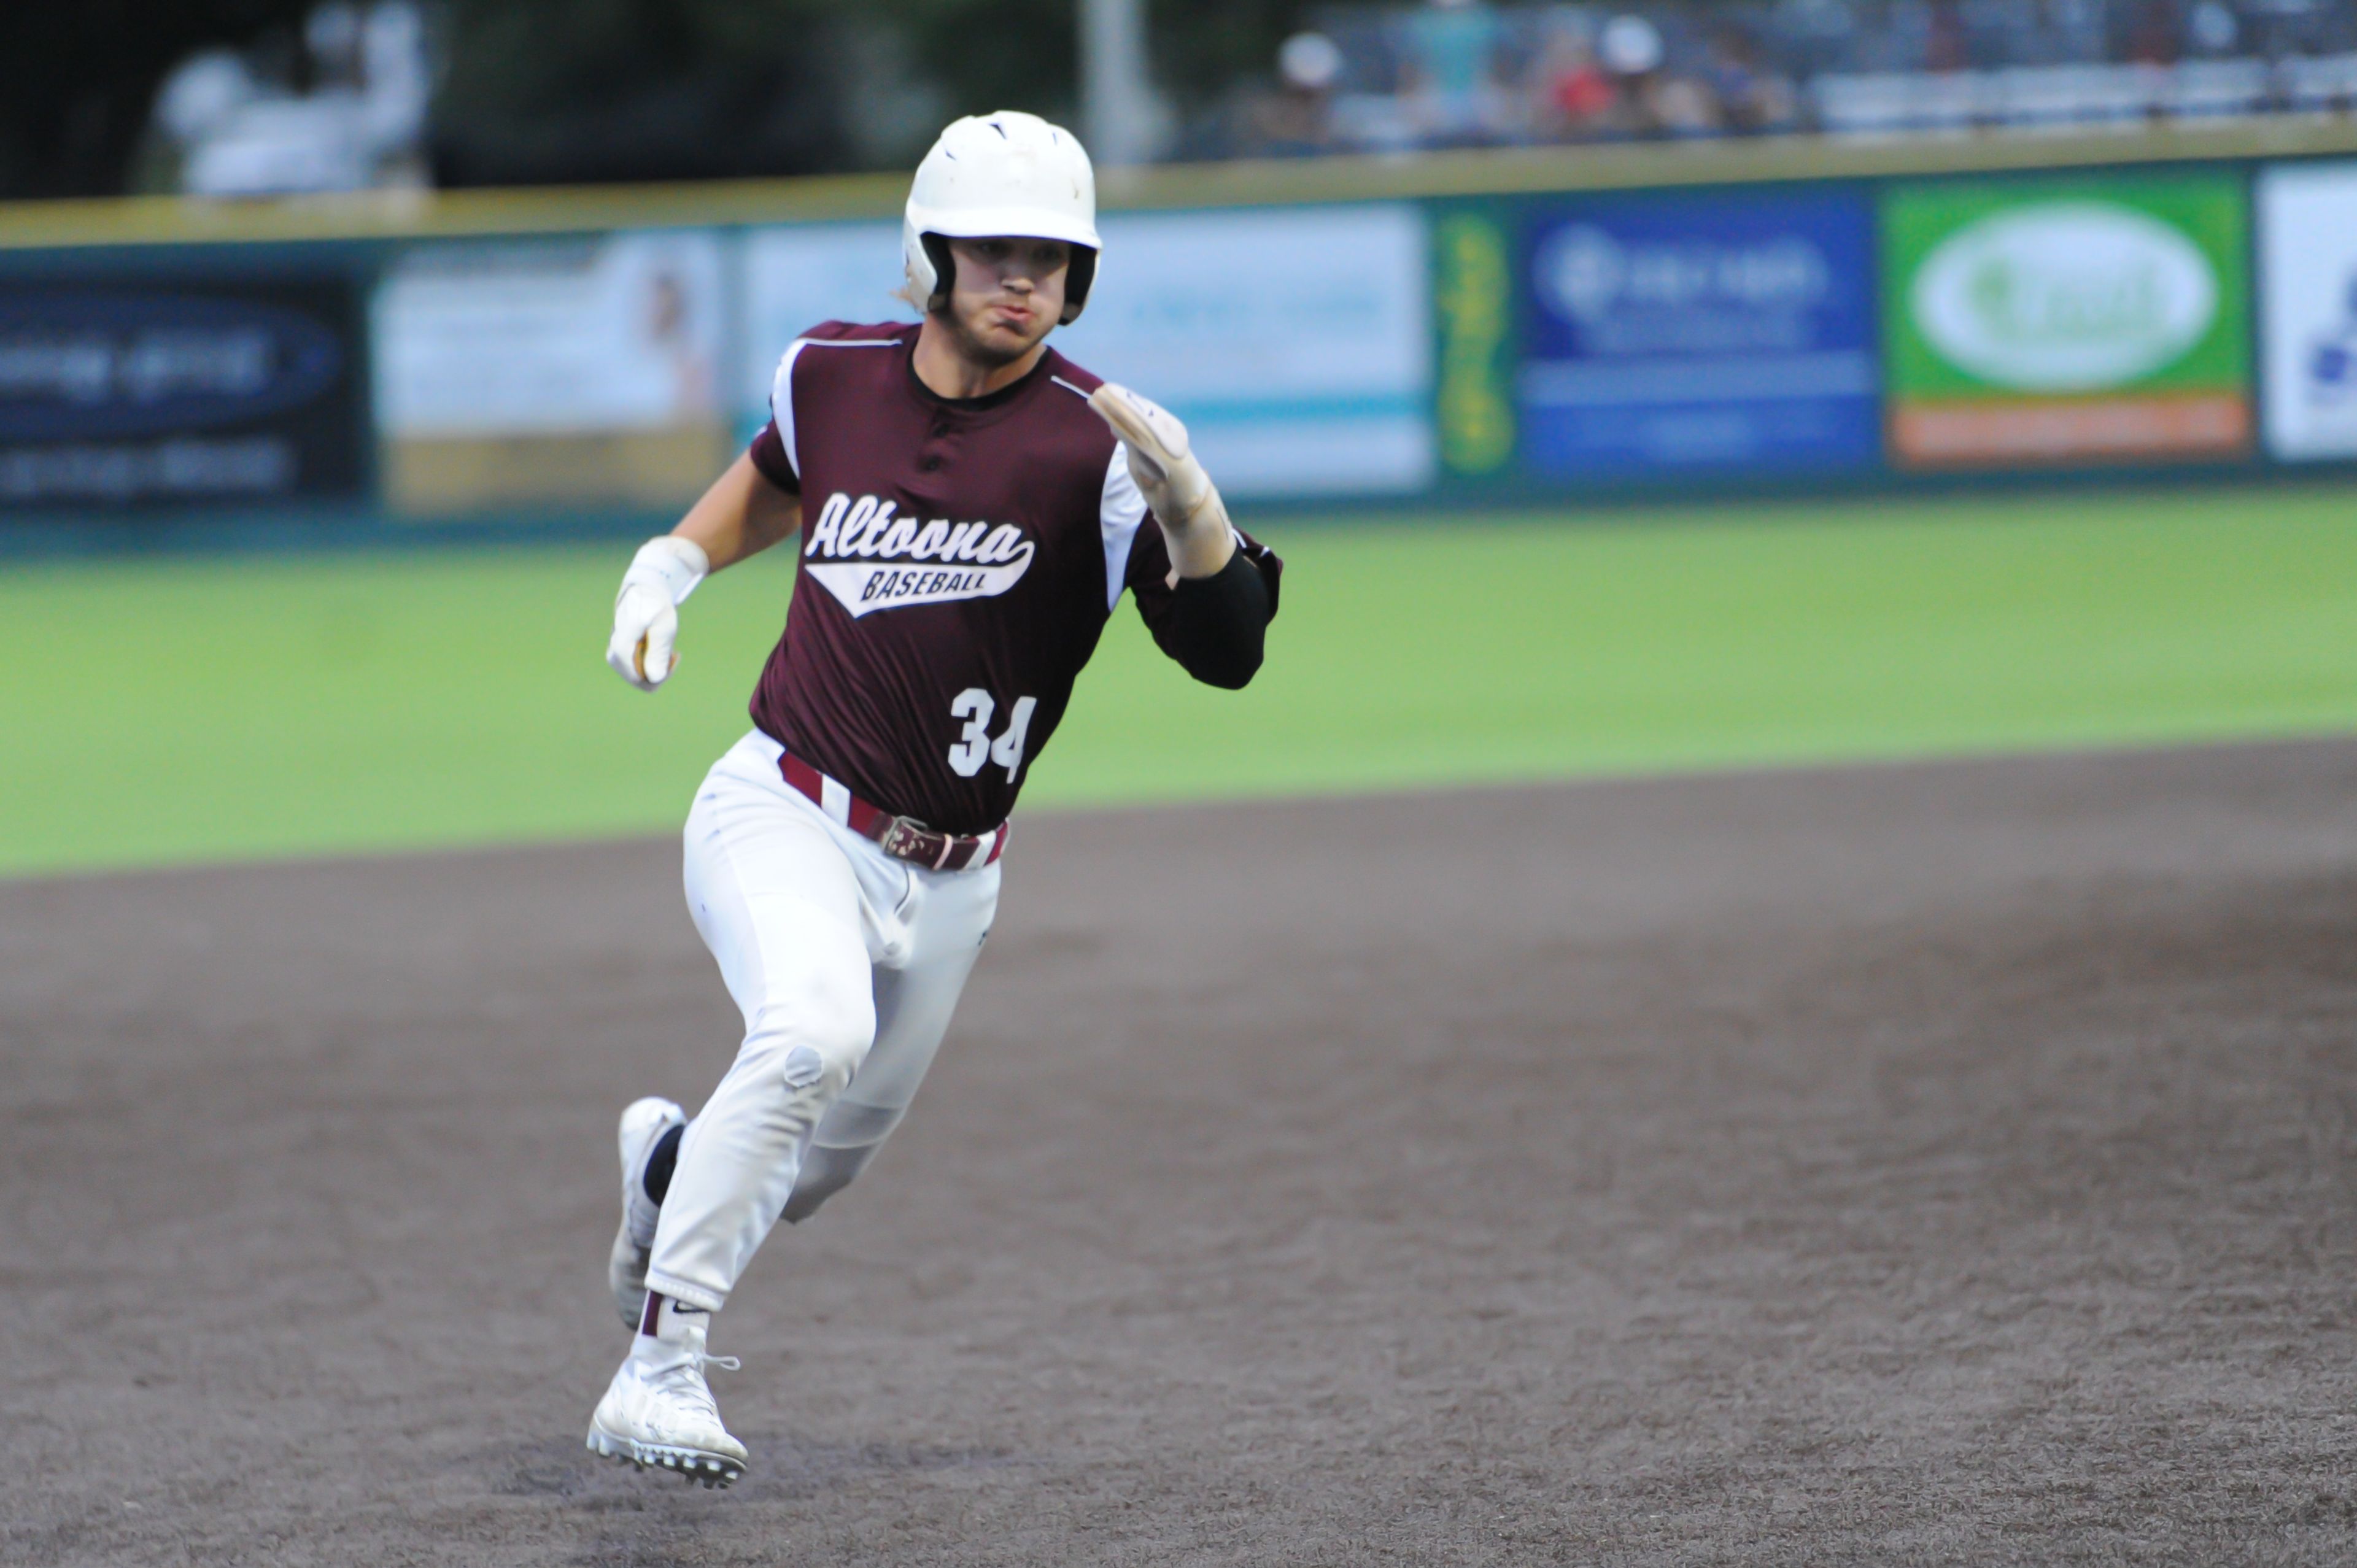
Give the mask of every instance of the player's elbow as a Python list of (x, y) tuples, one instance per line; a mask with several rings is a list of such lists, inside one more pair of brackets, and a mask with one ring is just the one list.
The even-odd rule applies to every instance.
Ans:
[(1199, 651), (1194, 657), (1182, 660), (1183, 666), (1197, 682), (1226, 690), (1241, 690), (1250, 683), (1264, 660), (1264, 639), (1256, 627), (1247, 634), (1234, 634), (1223, 643)]
[(1162, 640), (1167, 650), (1198, 682), (1231, 691), (1248, 685), (1263, 662), (1265, 629), (1274, 607), (1260, 570), (1239, 552), (1220, 573), (1205, 578), (1182, 580), (1177, 585)]

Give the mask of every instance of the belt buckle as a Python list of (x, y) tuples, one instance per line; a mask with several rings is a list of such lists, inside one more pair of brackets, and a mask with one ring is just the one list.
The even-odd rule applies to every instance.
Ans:
[(904, 816), (897, 816), (892, 819), (878, 841), (880, 846), (888, 855), (912, 863), (931, 865), (938, 854), (938, 847), (929, 850), (928, 841), (933, 841), (936, 847), (945, 837)]

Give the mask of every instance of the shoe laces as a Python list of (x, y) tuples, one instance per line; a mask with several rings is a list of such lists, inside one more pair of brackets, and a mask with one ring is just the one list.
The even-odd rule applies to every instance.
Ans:
[(742, 1361), (735, 1356), (715, 1356), (683, 1347), (673, 1347), (673, 1356), (662, 1367), (650, 1369), (645, 1380), (666, 1398), (688, 1402), (716, 1415), (716, 1405), (703, 1375), (708, 1367), (732, 1371), (741, 1370)]
[(731, 1371), (741, 1370), (742, 1361), (735, 1356), (715, 1356), (683, 1346), (666, 1346), (670, 1354), (660, 1366), (650, 1369), (656, 1378), (666, 1378), (692, 1369), (700, 1376), (705, 1368), (716, 1368)]

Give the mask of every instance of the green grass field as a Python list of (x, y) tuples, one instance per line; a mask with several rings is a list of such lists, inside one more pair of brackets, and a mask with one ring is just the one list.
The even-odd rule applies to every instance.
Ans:
[[(1276, 524), (1265, 531), (1289, 560), (1286, 601), (1262, 678), (1242, 695), (1197, 689), (1157, 654), (1125, 604), (1025, 799), (1032, 808), (1369, 789), (1739, 766), (2318, 734), (2357, 729), (2357, 491), (2266, 489), (1698, 508), (1564, 518), (1418, 518)], [(14, 632), (0, 702), (0, 872), (15, 874), (655, 832), (674, 827), (705, 766), (744, 725), (744, 697), (782, 618), (790, 564), (764, 559), (714, 580), (687, 606), (681, 674), (652, 698), (624, 688), (601, 663), (609, 604), (627, 546), (32, 565), (0, 570), (0, 622)]]

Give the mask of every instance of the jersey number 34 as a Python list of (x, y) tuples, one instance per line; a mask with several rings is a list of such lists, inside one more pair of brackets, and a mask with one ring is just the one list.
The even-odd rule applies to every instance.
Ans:
[(981, 688), (967, 688), (952, 700), (951, 715), (965, 721), (960, 738), (949, 747), (947, 760), (960, 777), (974, 778), (988, 762), (1004, 766), (1009, 784), (1014, 783), (1023, 764), (1028, 728), (1038, 700), (1030, 695), (1020, 696), (1013, 704), (1006, 730), (994, 741), (987, 733), (996, 704), (993, 697)]

